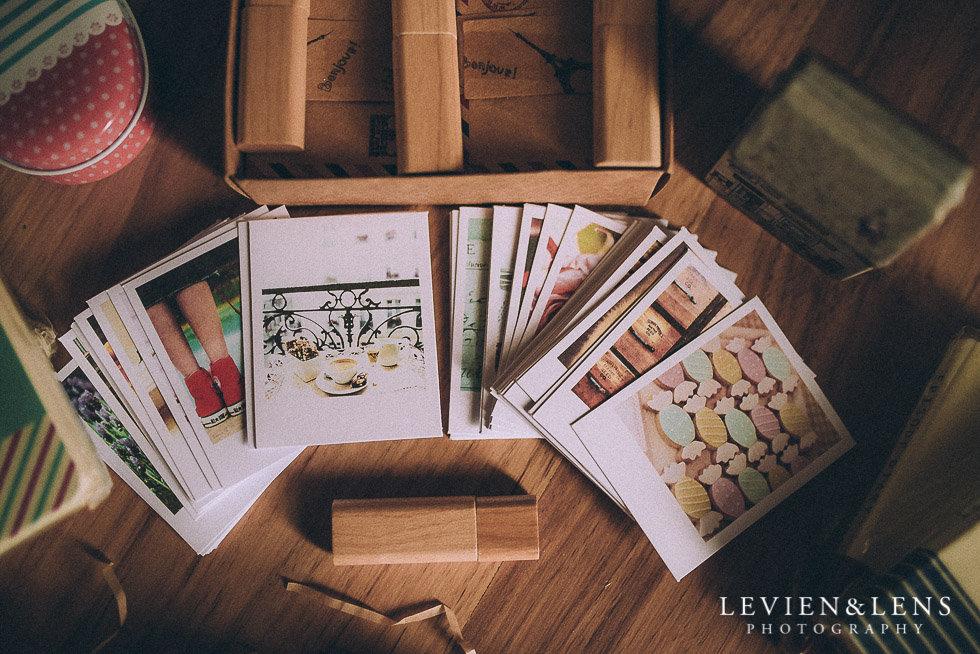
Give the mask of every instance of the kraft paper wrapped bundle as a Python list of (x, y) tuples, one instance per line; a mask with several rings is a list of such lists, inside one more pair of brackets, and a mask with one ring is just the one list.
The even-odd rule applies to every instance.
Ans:
[(715, 191), (824, 272), (841, 280), (891, 262), (918, 238), (944, 220), (946, 214), (961, 201), (972, 173), (968, 160), (857, 85), (831, 64), (811, 54), (805, 54), (788, 70), (767, 98), (757, 107), (740, 134), (712, 170), (706, 181)]

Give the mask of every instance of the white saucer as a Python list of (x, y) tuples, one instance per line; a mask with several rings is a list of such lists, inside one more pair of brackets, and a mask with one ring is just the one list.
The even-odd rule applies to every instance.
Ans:
[(338, 384), (328, 377), (322, 372), (315, 380), (316, 385), (324, 392), (331, 395), (345, 395), (357, 393), (364, 390), (368, 387), (353, 388), (350, 384)]

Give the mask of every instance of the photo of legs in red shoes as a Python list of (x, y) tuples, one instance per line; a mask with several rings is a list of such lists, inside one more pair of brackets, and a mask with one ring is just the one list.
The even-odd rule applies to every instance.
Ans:
[[(231, 434), (241, 431), (244, 408), (244, 389), (241, 368), (241, 316), (240, 281), (238, 269), (237, 241), (228, 246), (221, 246), (203, 256), (190, 261), (138, 288), (138, 293), (146, 309), (146, 313), (170, 361), (181, 377), (194, 403), (193, 410), (206, 430), (211, 441), (216, 443)], [(187, 408), (188, 420), (194, 417)]]
[(191, 396), (195, 399), (197, 413), (205, 427), (215, 426), (230, 416), (240, 415), (244, 408), (242, 375), (229, 353), (217, 309), (207, 282), (202, 281), (183, 289), (176, 294), (176, 303), (204, 350), (211, 364), (209, 369), (202, 368), (167, 302), (163, 301), (148, 308), (147, 312), (173, 364), (183, 376)]

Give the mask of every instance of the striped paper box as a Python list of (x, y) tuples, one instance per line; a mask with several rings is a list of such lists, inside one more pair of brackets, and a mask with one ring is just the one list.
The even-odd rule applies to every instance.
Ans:
[(82, 507), (93, 507), (107, 495), (111, 483), (107, 472), (74, 412), (6, 287), (0, 281), (0, 554)]

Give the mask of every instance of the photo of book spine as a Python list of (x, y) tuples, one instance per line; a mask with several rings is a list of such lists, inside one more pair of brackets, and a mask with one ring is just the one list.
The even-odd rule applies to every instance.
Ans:
[(655, 300), (573, 388), (573, 393), (592, 409), (650, 369), (687, 340), (703, 331), (713, 320), (721, 316), (728, 303), (713, 285), (693, 268), (689, 267), (680, 273), (674, 282)]
[(480, 391), (482, 384), (483, 355), (486, 327), (486, 300), (489, 278), (489, 256), (492, 221), (471, 217), (467, 226), (467, 235), (468, 241), (465, 274), (465, 281), (468, 292), (464, 300), (463, 315), (463, 340), (461, 380), (461, 389), (468, 391)]

